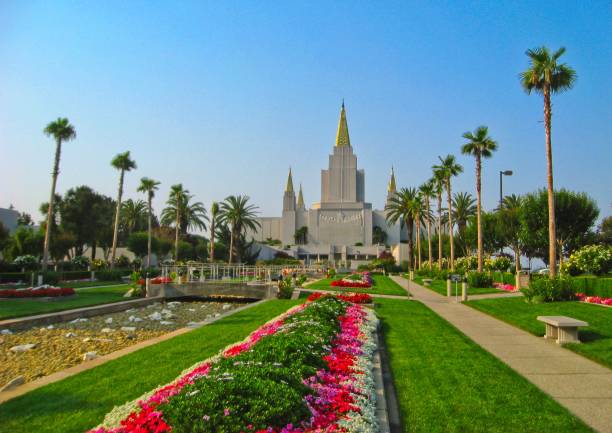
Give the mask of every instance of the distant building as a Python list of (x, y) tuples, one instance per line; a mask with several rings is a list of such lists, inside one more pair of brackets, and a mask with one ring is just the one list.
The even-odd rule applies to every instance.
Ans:
[[(329, 167), (321, 171), (321, 200), (309, 209), (305, 207), (301, 184), (296, 198), (291, 170), (290, 168), (283, 196), (283, 209), (281, 217), (263, 217), (258, 220), (261, 226), (257, 231), (250, 232), (248, 236), (262, 243), (268, 239), (280, 240), (286, 253), (309, 262), (323, 260), (356, 264), (376, 257), (386, 246), (373, 243), (373, 229), (378, 226), (386, 235), (386, 243), (392, 247), (399, 244), (401, 240), (407, 239), (407, 234), (400, 224), (387, 224), (385, 210), (372, 210), (372, 204), (365, 201), (365, 171), (357, 168), (357, 157), (352, 151), (344, 102), (341, 109), (335, 145), (329, 159)], [(388, 200), (396, 191), (396, 180), (392, 169), (386, 195)], [(260, 258), (266, 258), (275, 253), (275, 249), (261, 245)]]

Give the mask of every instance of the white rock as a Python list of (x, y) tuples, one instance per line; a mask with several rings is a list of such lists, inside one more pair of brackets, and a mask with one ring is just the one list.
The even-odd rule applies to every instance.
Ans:
[(91, 337), (87, 337), (82, 340), (84, 342), (88, 342), (92, 341), (92, 338)]
[(88, 352), (83, 355), (83, 360), (86, 361), (90, 361), (97, 358), (98, 356), (97, 352)]
[(28, 351), (36, 347), (38, 345), (36, 344), (32, 343), (30, 344), (26, 344), (14, 346), (10, 348), (10, 352), (11, 351), (15, 353), (19, 353)]
[(47, 325), (47, 329), (51, 330), (54, 329), (54, 325), (49, 325), (48, 327)]
[(69, 332), (66, 335), (65, 333), (65, 337), (68, 338), (76, 337), (77, 335), (75, 333)]
[(0, 334), (5, 335), (10, 335), (14, 334), (8, 329), (2, 329), (4, 330), (0, 331)]
[(215, 314), (214, 315), (215, 318), (220, 316), (220, 313), (217, 313)]
[(157, 312), (154, 312), (147, 317), (151, 320), (153, 320), (158, 321), (162, 319), (162, 317), (161, 313)]
[(132, 315), (128, 317), (128, 321), (131, 322), (136, 322), (141, 321), (143, 320), (133, 315)]
[(160, 324), (163, 325), (170, 325), (174, 323), (175, 322), (167, 321), (161, 321)]
[(224, 304), (222, 307), (223, 310), (229, 310), (231, 307), (231, 305), (229, 304)]
[(22, 376), (18, 376), (8, 382), (0, 389), (0, 393), (6, 391), (13, 389), (25, 383), (25, 378)]
[(101, 332), (105, 333), (109, 333), (113, 332), (113, 329), (111, 328), (105, 328), (101, 329)]
[(111, 324), (113, 323), (113, 319), (114, 318), (110, 317), (106, 319), (105, 322), (107, 324)]
[(77, 318), (70, 322), (71, 323), (79, 323), (86, 322), (89, 320), (86, 318)]
[(134, 289), (133, 288), (129, 290), (122, 296), (128, 298), (133, 296), (134, 292)]
[(191, 321), (193, 322), (189, 322), (188, 321), (187, 326), (191, 327), (198, 326), (201, 324), (197, 322), (195, 322)]
[(165, 319), (169, 319), (174, 317), (174, 315), (170, 310), (164, 309), (161, 312), (162, 317)]
[(211, 314), (207, 314), (206, 317), (206, 319), (209, 319), (213, 316)]
[(114, 341), (111, 339), (101, 338), (97, 338), (94, 340), (102, 342), (110, 342)]
[(120, 327), (121, 331), (128, 332), (134, 332), (136, 329), (136, 327), (131, 327), (123, 326), (125, 327)]
[(131, 313), (136, 311), (136, 309), (132, 308), (133, 309), (129, 309), (124, 312), (128, 313)]
[(193, 312), (197, 311), (194, 309), (190, 309), (192, 308), (188, 309), (188, 311)]

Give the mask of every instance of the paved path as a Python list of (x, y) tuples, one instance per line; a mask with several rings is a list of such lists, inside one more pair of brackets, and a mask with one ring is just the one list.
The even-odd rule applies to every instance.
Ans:
[(468, 290), (468, 300), (474, 300), (485, 299), (496, 298), (519, 297), (523, 296), (521, 292), (517, 292), (497, 293), (482, 294), (476, 295), (469, 295), (469, 288)]
[(601, 432), (612, 433), (612, 370), (598, 364), (559, 346), (553, 342), (535, 336), (455, 301), (447, 298), (400, 277), (390, 277), (403, 287), (409, 289), (413, 298), (423, 303), (474, 341), (534, 384), (593, 428)]

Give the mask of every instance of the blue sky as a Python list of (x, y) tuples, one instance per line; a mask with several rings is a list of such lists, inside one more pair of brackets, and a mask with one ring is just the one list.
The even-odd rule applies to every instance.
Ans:
[(40, 218), (37, 205), (48, 199), (54, 143), (41, 132), (46, 124), (59, 116), (67, 116), (77, 129), (78, 139), (64, 145), (58, 193), (83, 183), (114, 197), (118, 176), (108, 163), (117, 152), (131, 150), (139, 169), (127, 175), (126, 196), (137, 199), (136, 186), (143, 175), (163, 182), (154, 206), (160, 211), (171, 184), (182, 182), (205, 206), (230, 194), (248, 194), (264, 215), (279, 215), (287, 169), (292, 166), (296, 183), (303, 182), (307, 205), (320, 200), (320, 170), (325, 167), (334, 142), (341, 100), (345, 97), (351, 139), (360, 167), (366, 170), (366, 199), (379, 209), (383, 206), (390, 167), (395, 166), (399, 186), (416, 186), (428, 178), (438, 155), (457, 154), (466, 171), (455, 182), (454, 190), (474, 192), (474, 161), (459, 154), (462, 133), (484, 123), (499, 143), (499, 151), (485, 163), (483, 182), (484, 208), (494, 208), (498, 199), (498, 170), (513, 169), (516, 175), (505, 179), (506, 193), (524, 193), (545, 186), (545, 159), (541, 96), (527, 96), (519, 86), (518, 73), (527, 67), (526, 49), (544, 44), (554, 49), (567, 46), (565, 60), (578, 71), (576, 88), (553, 99), (553, 145), (556, 186), (585, 191), (597, 200), (604, 216), (612, 213), (612, 188), (612, 5), (609, 1), (493, 2), (148, 2), (32, 2), (0, 1), (0, 155), (3, 165), (0, 187), (0, 208), (11, 204)]

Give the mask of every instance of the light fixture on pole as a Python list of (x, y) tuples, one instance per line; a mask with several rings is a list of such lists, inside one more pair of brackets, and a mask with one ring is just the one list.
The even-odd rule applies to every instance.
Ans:
[(499, 171), (499, 194), (500, 192), (499, 199), (499, 206), (500, 210), (502, 208), (503, 200), (503, 176), (512, 176), (514, 171), (510, 170), (506, 170), (504, 171)]

